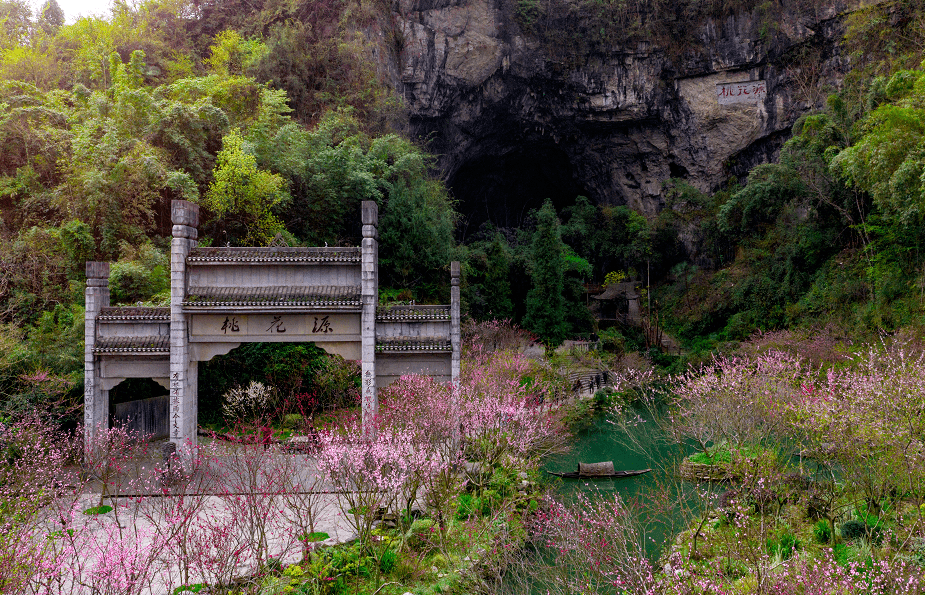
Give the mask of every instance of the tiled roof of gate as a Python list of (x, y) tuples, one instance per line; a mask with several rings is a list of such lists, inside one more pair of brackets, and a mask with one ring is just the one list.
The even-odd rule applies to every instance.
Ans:
[(193, 307), (245, 306), (320, 307), (360, 307), (360, 286), (321, 286), (317, 287), (291, 286), (274, 286), (272, 287), (245, 288), (231, 287), (225, 288), (205, 287), (201, 288), (191, 287), (183, 303), (184, 306)]
[(382, 307), (377, 310), (377, 320), (382, 321), (445, 321), (450, 319), (450, 306), (437, 305), (439, 306), (402, 306)]
[(169, 336), (146, 336), (144, 337), (110, 337), (100, 338), (96, 343), (93, 349), (94, 353), (103, 353), (107, 354), (120, 353), (158, 354), (165, 353), (169, 353)]
[(443, 338), (411, 337), (393, 337), (385, 339), (377, 339), (376, 346), (376, 352), (381, 353), (391, 353), (406, 352), (410, 353), (431, 352), (452, 352), (452, 345), (449, 339)]
[(98, 316), (98, 320), (105, 321), (145, 321), (170, 322), (170, 309), (166, 307), (102, 307)]
[(224, 247), (209, 247), (205, 248), (193, 248), (186, 259), (189, 264), (250, 263), (286, 264), (291, 263), (336, 263), (355, 264), (360, 262), (361, 253), (360, 248), (352, 247), (312, 247), (308, 248), (290, 247), (246, 248)]

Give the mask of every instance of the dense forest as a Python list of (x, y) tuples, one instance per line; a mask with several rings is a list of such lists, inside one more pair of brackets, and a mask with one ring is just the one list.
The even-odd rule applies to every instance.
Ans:
[[(710, 195), (677, 178), (664, 182), (664, 210), (648, 218), (624, 206), (599, 205), (582, 196), (558, 212), (549, 201), (517, 229), (484, 226), (463, 245), (455, 238), (456, 206), (425, 148), (408, 141), (403, 103), (389, 86), (383, 53), (399, 51), (403, 40), (389, 22), (387, 3), (352, 0), (187, 3), (181, 0), (115, 3), (108, 18), (82, 18), (68, 25), (55, 0), (35, 12), (24, 0), (1, 0), (0, 11), (0, 390), (16, 408), (60, 394), (79, 398), (82, 369), (84, 261), (112, 260), (112, 302), (167, 304), (169, 201), (180, 198), (201, 204), (205, 217), (199, 233), (204, 245), (265, 245), (279, 234), (291, 245), (350, 245), (359, 242), (359, 201), (373, 199), (381, 204), (381, 301), (445, 301), (450, 259), (463, 261), (465, 309), (474, 320), (513, 319), (549, 345), (600, 334), (614, 350), (654, 348), (649, 357), (675, 364), (764, 330), (805, 326), (857, 338), (920, 324), (925, 292), (925, 254), (921, 253), (925, 196), (925, 1), (909, 0), (881, 3), (848, 15), (843, 45), (853, 69), (839, 89), (817, 89), (830, 94), (824, 110), (802, 116), (776, 162), (762, 165)], [(680, 340), (685, 357), (665, 358), (634, 328), (599, 329), (587, 306), (586, 286), (636, 278), (647, 292), (643, 314)], [(634, 27), (632, 35), (670, 30), (672, 20), (633, 19), (621, 8), (610, 27)], [(520, 2), (518, 16), (526, 30), (545, 15), (538, 3)], [(679, 237), (694, 237), (696, 257)], [(709, 2), (698, 14), (722, 9)], [(638, 3), (653, 15), (658, 4)]]

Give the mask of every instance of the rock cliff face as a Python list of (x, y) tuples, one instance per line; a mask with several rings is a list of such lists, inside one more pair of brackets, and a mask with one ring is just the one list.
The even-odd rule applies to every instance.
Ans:
[[(403, 37), (397, 85), (410, 109), (412, 133), (427, 142), (468, 220), (470, 234), (487, 218), (502, 226), (519, 224), (527, 210), (549, 196), (562, 208), (581, 193), (602, 204), (625, 204), (649, 216), (662, 208), (662, 183), (670, 177), (682, 178), (706, 192), (776, 154), (798, 116), (825, 100), (825, 89), (839, 85), (848, 63), (838, 50), (844, 12), (857, 6), (850, 0), (818, 0), (809, 14), (783, 14), (770, 34), (759, 16), (749, 13), (706, 19), (696, 25), (696, 43), (681, 53), (647, 42), (584, 53), (566, 67), (547, 43), (521, 31), (508, 0), (401, 0), (393, 17)], [(721, 103), (722, 84), (764, 80), (766, 92), (741, 103)]]

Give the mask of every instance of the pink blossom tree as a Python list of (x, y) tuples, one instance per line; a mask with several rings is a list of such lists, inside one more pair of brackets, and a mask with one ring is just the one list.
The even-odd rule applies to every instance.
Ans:
[(526, 380), (530, 370), (530, 362), (523, 355), (506, 351), (489, 353), (471, 349), (463, 365), (458, 389), (460, 426), (466, 455), (482, 461), (489, 467), (495, 466), (510, 457), (535, 461), (562, 448), (566, 435), (557, 417), (539, 407), (539, 397)]
[[(856, 493), (856, 500), (864, 500), (871, 511), (879, 515), (881, 503), (899, 495), (912, 500), (920, 507), (925, 501), (925, 414), (925, 354), (912, 351), (902, 344), (892, 347), (871, 348), (855, 357), (850, 367), (829, 370), (824, 378), (804, 382), (800, 400), (792, 405), (795, 426), (801, 430), (807, 441), (807, 450), (817, 460), (831, 468), (837, 466), (847, 486)], [(834, 534), (835, 510), (829, 514)], [(842, 505), (847, 507), (853, 501), (848, 497)]]
[(592, 496), (578, 494), (575, 501), (567, 505), (549, 497), (532, 521), (532, 533), (554, 559), (552, 564), (540, 563), (535, 574), (548, 593), (564, 594), (611, 592), (633, 594), (651, 593), (656, 583), (655, 570), (647, 558), (643, 545), (644, 533), (635, 514), (617, 494), (605, 495), (599, 493)]
[(457, 472), (460, 460), (458, 424), (460, 417), (456, 408), (452, 388), (438, 383), (428, 376), (410, 375), (402, 377), (384, 390), (379, 424), (393, 431), (398, 430), (408, 436), (414, 447), (427, 464), (409, 469), (410, 473), (399, 497), (404, 518), (410, 518), (411, 510), (420, 495), (424, 495), (424, 501), (430, 513), (443, 527), (459, 483)]
[(73, 436), (60, 433), (52, 425), (38, 417), (28, 417), (8, 425), (0, 424), (0, 592), (24, 592), (34, 584), (59, 571), (60, 563), (54, 545), (47, 537), (55, 528), (49, 529), (49, 516), (53, 521), (57, 503), (74, 503), (85, 487), (73, 463), (79, 454), (77, 443)]
[(368, 544), (371, 532), (380, 512), (403, 498), (416, 474), (435, 472), (448, 463), (431, 457), (429, 450), (416, 441), (414, 433), (407, 428), (377, 425), (376, 432), (365, 436), (358, 422), (320, 434), (321, 446), (317, 459), (318, 466), (325, 477), (337, 490), (340, 496), (338, 504), (347, 521), (356, 532), (362, 544)]

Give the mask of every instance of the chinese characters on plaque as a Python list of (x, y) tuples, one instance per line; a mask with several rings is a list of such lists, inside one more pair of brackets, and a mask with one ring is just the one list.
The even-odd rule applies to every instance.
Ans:
[(360, 313), (310, 313), (250, 314), (224, 313), (222, 314), (195, 314), (191, 317), (190, 334), (192, 341), (214, 340), (235, 342), (253, 340), (286, 341), (315, 340), (328, 341), (359, 340), (360, 328)]
[(229, 331), (235, 333), (240, 331), (240, 327), (238, 323), (237, 318), (233, 317), (226, 317), (221, 327), (221, 331), (226, 335)]
[(314, 325), (313, 323), (312, 333), (325, 333), (333, 332), (333, 329), (330, 324), (329, 316), (325, 316), (321, 318), (314, 317)]
[(720, 105), (744, 103), (758, 104), (763, 102), (767, 95), (767, 86), (765, 81), (748, 81), (746, 82), (724, 83), (716, 84), (717, 100)]
[(270, 324), (266, 329), (265, 332), (270, 332), (275, 330), (276, 333), (282, 333), (286, 332), (286, 328), (282, 320), (282, 316), (273, 316), (272, 320)]

